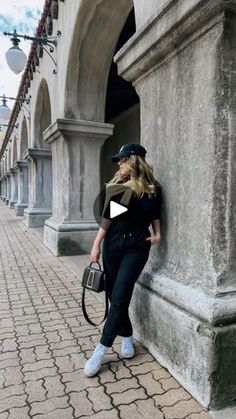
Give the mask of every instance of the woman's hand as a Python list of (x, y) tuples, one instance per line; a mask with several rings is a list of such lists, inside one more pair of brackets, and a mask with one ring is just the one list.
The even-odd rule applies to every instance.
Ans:
[(160, 233), (156, 233), (158, 234), (145, 238), (146, 241), (150, 241), (152, 246), (154, 244), (155, 244), (160, 242), (161, 238), (161, 237)]
[(90, 258), (90, 262), (94, 263), (98, 262), (100, 257), (101, 251), (100, 245), (98, 245), (94, 244), (91, 251)]

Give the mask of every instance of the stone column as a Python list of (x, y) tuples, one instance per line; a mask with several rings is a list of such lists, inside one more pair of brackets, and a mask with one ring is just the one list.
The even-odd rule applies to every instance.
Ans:
[(22, 216), (24, 215), (24, 211), (28, 206), (28, 163), (25, 161), (17, 161), (14, 167), (15, 167), (17, 171), (18, 191), (18, 200), (16, 204), (15, 205), (16, 215)]
[(53, 160), (53, 208), (51, 218), (45, 222), (44, 233), (44, 242), (55, 255), (67, 255), (88, 253), (91, 249), (91, 245), (97, 231), (98, 226), (94, 219), (93, 210), (93, 205), (96, 198), (100, 191), (100, 150), (104, 140), (112, 134), (113, 128), (111, 124), (100, 123), (96, 122), (59, 119), (44, 132), (44, 140), (51, 145)]
[(11, 195), (10, 196), (9, 204), (8, 204), (10, 209), (14, 208), (15, 205), (17, 201), (18, 197), (18, 192), (17, 177), (17, 173), (16, 169), (12, 168), (10, 170), (11, 174), (10, 175)]
[(1, 176), (0, 181), (0, 194), (1, 200), (3, 200), (4, 192), (4, 178), (5, 177)]
[(7, 178), (5, 173), (3, 176), (3, 194), (2, 198), (3, 202), (5, 202), (7, 193), (7, 184), (6, 186), (7, 180), (6, 180)]
[(7, 197), (7, 177), (5, 172), (4, 179), (4, 187), (5, 195), (4, 193), (5, 197), (4, 202), (6, 201)]
[(51, 210), (52, 202), (52, 164), (51, 151), (47, 149), (33, 148), (29, 148), (24, 152), (24, 157), (28, 162), (28, 173), (29, 179), (28, 183), (29, 187), (29, 205), (24, 211), (24, 218), (23, 220), (28, 227), (40, 227), (44, 225), (45, 220), (51, 216), (52, 208)]
[(235, 402), (236, 374), (236, 189), (236, 89), (236, 2), (229, 0), (183, 1), (179, 2), (142, 0), (143, 5), (148, 3), (153, 20), (149, 19), (143, 32), (139, 31), (115, 57), (120, 75), (134, 84), (140, 97), (141, 111), (141, 141), (148, 150), (147, 156), (155, 168), (157, 176), (163, 187), (162, 240), (159, 246), (153, 246), (149, 261), (135, 290), (132, 307), (132, 314), (135, 326), (135, 334), (186, 388), (204, 405), (216, 410)]
[(6, 205), (8, 205), (10, 200), (11, 194), (11, 184), (10, 179), (11, 173), (9, 169), (6, 173), (6, 197), (5, 201)]

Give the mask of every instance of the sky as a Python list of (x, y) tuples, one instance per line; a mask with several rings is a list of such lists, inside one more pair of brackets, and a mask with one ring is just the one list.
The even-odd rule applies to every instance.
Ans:
[[(2, 35), (4, 31), (10, 32), (12, 33), (14, 29), (20, 34), (34, 36), (40, 18), (44, 7), (45, 0), (0, 0), (0, 95), (3, 95), (16, 97), (20, 83), (24, 70), (21, 73), (17, 75), (10, 70), (6, 62), (5, 53), (12, 45), (10, 37)], [(22, 39), (19, 46), (25, 53), (28, 56), (31, 45), (31, 41), (26, 41)], [(12, 109), (14, 105), (14, 101), (8, 101), (7, 105)]]

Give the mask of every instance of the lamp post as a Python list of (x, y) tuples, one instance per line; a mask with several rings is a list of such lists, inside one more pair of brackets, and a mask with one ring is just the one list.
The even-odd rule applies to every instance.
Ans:
[[(26, 106), (23, 104), (25, 103), (28, 105), (30, 102), (31, 96), (30, 96), (27, 98), (20, 98), (22, 97), (17, 98), (5, 96), (5, 94), (1, 96), (0, 97), (2, 99), (4, 103), (4, 105), (0, 106), (0, 119), (9, 119), (11, 111), (9, 107), (6, 104), (7, 100), (13, 100), (15, 101), (24, 107), (24, 108), (28, 113), (29, 114), (28, 119), (30, 116), (30, 112)], [(7, 108), (8, 111), (9, 109), (8, 115), (5, 108)], [(8, 117), (4, 118), (5, 113)]]
[(0, 130), (1, 132), (1, 128), (4, 126), (5, 127), (9, 127), (18, 128), (19, 126), (18, 122), (17, 124), (7, 125), (9, 124), (4, 124), (0, 123)]
[[(58, 30), (56, 37), (34, 37), (18, 34), (15, 29), (13, 33), (3, 32), (5, 36), (12, 36), (11, 40), (13, 45), (6, 53), (6, 59), (9, 66), (12, 71), (16, 74), (20, 73), (24, 68), (26, 64), (27, 57), (23, 51), (19, 47), (20, 39), (18, 38), (22, 38), (25, 40), (30, 40), (40, 45), (43, 49), (50, 57), (56, 67), (57, 65), (51, 54), (54, 50), (54, 48), (57, 44), (57, 38), (61, 36), (61, 32)], [(50, 46), (49, 52), (44, 46)], [(53, 73), (56, 74), (56, 70), (54, 70)]]
[(4, 93), (2, 96), (0, 94), (0, 98), (5, 100), (5, 102), (8, 100), (14, 100), (20, 103), (26, 102), (24, 103), (28, 104), (30, 103), (31, 96), (30, 96), (27, 98), (22, 98), (20, 97), (18, 98), (6, 96), (5, 95)]
[[(0, 132), (4, 132), (6, 131), (2, 131), (2, 127), (9, 127), (13, 128), (13, 130), (15, 133), (16, 135), (16, 131), (14, 131), (15, 128), (16, 130), (19, 126), (18, 122), (17, 124), (7, 125), (9, 124), (4, 124), (0, 123)], [(8, 140), (10, 141), (11, 144), (12, 139)]]

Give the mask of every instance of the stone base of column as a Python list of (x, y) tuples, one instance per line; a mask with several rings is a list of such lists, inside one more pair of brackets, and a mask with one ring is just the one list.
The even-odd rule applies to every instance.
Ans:
[(44, 229), (44, 243), (56, 256), (60, 256), (85, 254), (90, 253), (92, 245), (98, 230), (98, 226), (96, 222), (65, 223), (60, 223), (52, 219), (50, 219), (45, 222)]
[(24, 215), (24, 211), (28, 206), (28, 204), (16, 203), (14, 207), (16, 212), (17, 217), (18, 216), (22, 216)]
[(9, 201), (9, 204), (8, 205), (10, 209), (14, 209), (16, 202), (17, 201)]
[(208, 295), (203, 292), (188, 286), (180, 284), (169, 278), (159, 275), (154, 278), (144, 271), (135, 287), (130, 312), (135, 338), (146, 346), (153, 355), (202, 405), (215, 411), (230, 405), (235, 396), (236, 378), (236, 300), (235, 295), (215, 297)]
[(50, 217), (52, 213), (50, 209), (46, 208), (47, 209), (41, 208), (28, 208), (24, 210), (24, 216), (23, 221), (28, 227), (33, 228), (39, 227), (43, 227), (46, 220)]

